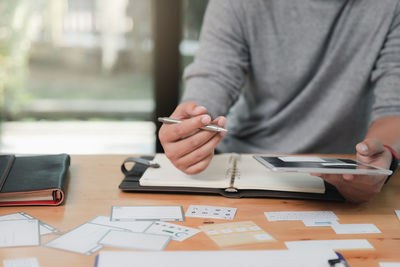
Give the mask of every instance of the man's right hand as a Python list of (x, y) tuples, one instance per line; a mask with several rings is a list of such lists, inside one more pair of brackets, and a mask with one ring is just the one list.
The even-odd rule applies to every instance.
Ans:
[(222, 139), (226, 132), (216, 132), (198, 129), (211, 123), (225, 128), (226, 118), (221, 116), (212, 121), (205, 107), (197, 105), (195, 102), (186, 102), (177, 106), (177, 107), (170, 117), (176, 119), (185, 120), (177, 124), (163, 124), (159, 132), (159, 138), (166, 155), (173, 164), (179, 169), (185, 173), (190, 174), (195, 174), (200, 172), (207, 168), (214, 154), (214, 150), (217, 145)]

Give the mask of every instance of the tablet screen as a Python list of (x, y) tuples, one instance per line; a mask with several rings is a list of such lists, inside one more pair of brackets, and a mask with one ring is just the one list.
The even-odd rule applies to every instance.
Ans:
[(333, 173), (342, 174), (346, 173), (353, 174), (381, 174), (390, 175), (392, 172), (388, 170), (369, 164), (347, 158), (330, 158), (314, 156), (294, 156), (290, 155), (278, 156), (261, 156), (257, 155), (253, 157), (267, 167), (275, 171), (293, 171), (297, 172), (320, 173)]

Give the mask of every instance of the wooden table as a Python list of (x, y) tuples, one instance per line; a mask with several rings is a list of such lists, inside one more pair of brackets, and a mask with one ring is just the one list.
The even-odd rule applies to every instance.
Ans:
[[(98, 215), (110, 215), (111, 205), (182, 205), (185, 211), (190, 204), (234, 207), (238, 209), (234, 221), (242, 221), (251, 220), (274, 237), (278, 241), (262, 244), (250, 245), (228, 248), (237, 250), (264, 249), (286, 249), (283, 241), (367, 238), (376, 250), (363, 250), (341, 251), (352, 266), (378, 266), (378, 262), (385, 261), (395, 261), (400, 262), (400, 223), (395, 214), (394, 209), (400, 209), (400, 175), (394, 176), (375, 199), (368, 203), (359, 205), (340, 203), (279, 199), (230, 199), (218, 196), (166, 194), (125, 193), (117, 188), (123, 177), (119, 166), (127, 156), (123, 155), (80, 155), (71, 157), (70, 177), (66, 200), (64, 205), (56, 207), (0, 207), (0, 215), (23, 211), (57, 228), (62, 233), (68, 231)], [(294, 211), (331, 210), (339, 217), (341, 223), (373, 223), (381, 230), (382, 234), (346, 235), (338, 235), (329, 227), (305, 227), (301, 221), (275, 222), (268, 222), (263, 213), (267, 211)], [(29, 257), (36, 257), (42, 267), (51, 266), (93, 266), (95, 255), (87, 256), (42, 246), (36, 247), (27, 247), (0, 249), (0, 260)], [(203, 233), (200, 233), (183, 242), (171, 241), (165, 250), (221, 250), (216, 244)], [(186, 217), (186, 221), (179, 224), (191, 227), (197, 227), (203, 225), (204, 219)], [(56, 237), (60, 233), (42, 236), (41, 241), (43, 245)], [(217, 223), (227, 221), (213, 220)]]

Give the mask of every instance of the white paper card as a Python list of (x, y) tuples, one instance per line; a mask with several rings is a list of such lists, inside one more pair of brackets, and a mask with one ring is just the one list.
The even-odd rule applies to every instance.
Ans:
[(379, 265), (379, 267), (400, 267), (400, 262), (380, 262)]
[(334, 231), (338, 234), (364, 234), (381, 233), (381, 231), (373, 224), (336, 224), (331, 226)]
[[(0, 215), (0, 220), (4, 220), (23, 219), (38, 219), (24, 212), (17, 212), (19, 213), (14, 213), (1, 216)], [(39, 225), (40, 235), (44, 235), (57, 232), (59, 231), (55, 228), (39, 220)]]
[(322, 158), (316, 157), (300, 156), (302, 157), (290, 156), (285, 156), (281, 157), (277, 157), (281, 160), (287, 162), (326, 162)]
[(99, 252), (98, 267), (112, 267), (116, 266), (123, 267), (129, 267), (134, 265), (136, 267), (181, 267), (185, 266), (196, 267), (232, 267), (236, 266), (247, 267), (265, 266), (290, 267), (325, 267), (329, 266), (328, 259), (336, 259), (337, 255), (332, 250), (325, 250), (317, 249), (310, 251), (275, 250), (219, 251), (173, 251), (151, 252), (103, 251)]
[(284, 211), (282, 212), (264, 212), (265, 215), (269, 221), (289, 221), (293, 220), (310, 221), (333, 221), (338, 220), (338, 217), (331, 211)]
[(141, 221), (145, 220), (162, 221), (184, 221), (183, 212), (181, 206), (113, 206), (111, 213), (111, 221)]
[(395, 212), (399, 220), (400, 220), (400, 210), (395, 210)]
[(25, 220), (6, 220), (0, 221), (0, 247), (7, 247), (30, 246), (36, 246), (40, 245), (39, 223), (37, 219), (31, 220), (23, 219)]
[(166, 222), (154, 222), (145, 232), (145, 233), (149, 233), (162, 235), (166, 235), (171, 236), (173, 240), (179, 241), (183, 241), (191, 237), (200, 232), (200, 230), (193, 228), (183, 226), (170, 223)]
[(109, 226), (90, 223), (86, 223), (49, 242), (44, 246), (60, 249), (83, 254), (90, 255), (102, 248), (102, 246), (97, 243), (101, 239), (111, 230), (116, 230), (128, 232), (128, 231)]
[(21, 258), (21, 259), (3, 260), (3, 266), (6, 267), (38, 267), (40, 266), (38, 260), (35, 258)]
[(111, 230), (98, 242), (104, 246), (109, 246), (113, 247), (134, 249), (149, 250), (163, 250), (170, 241), (171, 237), (166, 235), (159, 235), (144, 233), (123, 232)]
[(15, 259), (3, 260), (3, 266), (6, 267), (38, 267), (40, 266), (38, 260), (35, 258), (21, 258), (19, 259)]
[(209, 218), (218, 219), (233, 220), (237, 209), (236, 208), (224, 207), (209, 206), (199, 205), (190, 205), (185, 215), (187, 217)]
[(153, 221), (132, 221), (134, 222), (128, 221), (130, 222), (122, 221), (111, 221), (109, 216), (98, 216), (93, 219), (89, 222), (92, 223), (102, 225), (119, 228), (129, 230), (133, 232), (143, 232), (152, 225)]
[(321, 248), (326, 249), (339, 250), (362, 249), (373, 249), (373, 246), (365, 239), (347, 239), (343, 240), (318, 240), (296, 241), (290, 241), (284, 242), (288, 249), (316, 249)]
[(303, 223), (308, 227), (316, 227), (331, 226), (335, 224), (337, 224), (339, 223), (335, 220), (329, 221), (331, 220), (321, 221), (305, 220), (303, 220)]

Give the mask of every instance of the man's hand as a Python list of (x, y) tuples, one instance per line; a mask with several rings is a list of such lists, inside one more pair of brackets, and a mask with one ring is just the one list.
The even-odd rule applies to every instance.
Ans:
[[(348, 201), (357, 203), (366, 202), (373, 198), (377, 194), (381, 191), (382, 186), (383, 186), (387, 176), (383, 175), (359, 175), (345, 174), (341, 175), (331, 174), (312, 174), (320, 177), (329, 183), (335, 186), (338, 190)], [(387, 169), (389, 168), (391, 162), (392, 156), (389, 150), (383, 146), (381, 142), (377, 139), (371, 139), (367, 139), (356, 145), (357, 155), (357, 160)]]
[(212, 121), (210, 116), (206, 114), (207, 111), (205, 107), (200, 106), (193, 102), (187, 102), (179, 105), (170, 116), (172, 118), (184, 120), (183, 122), (176, 124), (163, 124), (159, 132), (159, 138), (166, 155), (175, 166), (182, 171), (188, 174), (195, 174), (204, 170), (209, 164), (214, 154), (214, 150), (217, 145), (222, 139), (225, 134), (224, 132), (215, 132), (198, 129), (211, 123), (225, 128), (226, 121), (225, 117), (219, 117)]

